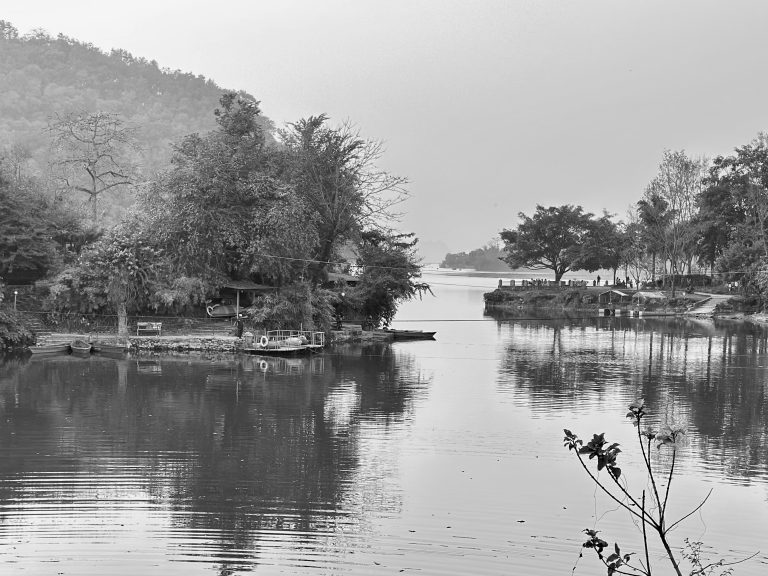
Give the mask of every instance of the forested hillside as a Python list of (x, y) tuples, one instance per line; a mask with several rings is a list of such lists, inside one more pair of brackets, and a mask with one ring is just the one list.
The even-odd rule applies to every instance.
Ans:
[[(62, 35), (53, 37), (39, 30), (21, 37), (11, 23), (0, 20), (0, 149), (11, 151), (27, 169), (42, 175), (46, 168), (50, 138), (46, 130), (51, 119), (58, 114), (107, 112), (119, 115), (126, 124), (137, 127), (137, 141), (142, 152), (139, 170), (146, 175), (166, 166), (170, 157), (170, 144), (193, 132), (207, 132), (215, 127), (215, 118), (211, 113), (217, 106), (223, 90), (211, 80), (199, 75), (162, 68), (157, 62), (135, 57), (122, 49), (106, 53), (93, 46)], [(241, 97), (252, 100), (251, 96), (240, 92)], [(261, 124), (269, 124), (269, 120), (260, 117)]]

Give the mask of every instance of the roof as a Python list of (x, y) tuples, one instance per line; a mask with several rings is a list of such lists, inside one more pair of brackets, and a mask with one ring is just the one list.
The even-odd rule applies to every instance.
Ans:
[(665, 294), (660, 291), (640, 291), (633, 295), (637, 298), (662, 299), (666, 298)]
[(612, 293), (618, 294), (621, 297), (629, 297), (634, 296), (632, 295), (636, 293), (633, 291), (629, 291), (623, 290), (625, 291), (615, 289), (611, 289), (598, 294), (601, 296)]
[(222, 288), (229, 288), (237, 290), (271, 290), (275, 288), (265, 285), (255, 283), (249, 280), (227, 280), (223, 285), (222, 283)]

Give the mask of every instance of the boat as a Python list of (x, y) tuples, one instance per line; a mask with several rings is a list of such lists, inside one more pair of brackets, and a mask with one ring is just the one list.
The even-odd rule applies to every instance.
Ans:
[(389, 329), (384, 329), (377, 332), (389, 335), (395, 340), (433, 340), (436, 333), (435, 331), (411, 330)]
[(90, 355), (92, 347), (91, 343), (79, 339), (74, 341), (70, 345), (71, 350), (74, 355), (86, 356)]
[(307, 354), (320, 351), (324, 347), (325, 341), (325, 334), (321, 332), (305, 331), (275, 330), (268, 332), (257, 340), (244, 347), (245, 352), (261, 355), (294, 355)]
[(50, 343), (46, 344), (39, 344), (29, 348), (30, 352), (34, 355), (61, 354), (68, 354), (70, 351), (70, 345), (67, 343)]
[(104, 343), (100, 342), (93, 342), (91, 347), (92, 352), (107, 355), (122, 355), (128, 352), (128, 347), (124, 345)]

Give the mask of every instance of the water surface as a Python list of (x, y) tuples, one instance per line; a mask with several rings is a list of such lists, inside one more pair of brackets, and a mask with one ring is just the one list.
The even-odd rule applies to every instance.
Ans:
[(689, 441), (680, 450), (672, 492), (673, 514), (685, 514), (713, 489), (708, 503), (673, 535), (677, 545), (686, 537), (702, 540), (721, 556), (734, 559), (760, 551), (757, 558), (737, 567), (737, 574), (764, 574), (768, 560), (763, 535), (768, 524), (768, 469), (766, 384), (766, 331), (751, 325), (703, 321), (568, 317), (553, 311), (514, 317), (484, 315), (481, 297), (497, 280), (430, 274), (436, 296), (404, 305), (396, 326), (437, 330), (437, 341), (340, 347), (307, 359), (280, 359), (236, 356), (152, 355), (123, 358), (5, 358), (0, 366), (0, 561), (4, 574), (283, 574), (392, 574), (529, 574), (602, 573), (590, 556), (578, 561), (583, 527), (597, 527), (605, 537), (639, 553), (637, 530), (593, 489), (561, 442), (565, 426), (585, 436), (602, 431), (626, 447), (623, 469), (638, 491), (644, 487), (632, 441), (634, 430), (624, 418), (629, 401), (642, 396), (655, 418), (686, 423)]

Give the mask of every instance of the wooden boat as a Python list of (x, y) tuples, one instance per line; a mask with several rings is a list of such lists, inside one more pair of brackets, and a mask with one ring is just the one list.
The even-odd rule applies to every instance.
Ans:
[(107, 355), (122, 355), (127, 353), (128, 349), (125, 345), (113, 344), (98, 342), (93, 342), (91, 347), (92, 352)]
[(76, 355), (85, 356), (90, 355), (92, 347), (91, 343), (79, 339), (72, 342), (70, 346), (72, 353)]
[(409, 330), (389, 329), (384, 329), (379, 332), (390, 335), (391, 335), (394, 340), (433, 340), (436, 333), (435, 331)]
[(294, 355), (307, 354), (321, 350), (324, 346), (325, 340), (325, 334), (321, 332), (280, 330), (269, 331), (258, 340), (251, 345), (244, 348), (245, 352), (261, 355), (283, 355), (287, 356)]
[(30, 347), (30, 352), (34, 355), (63, 354), (68, 354), (70, 351), (70, 345), (67, 343), (52, 343), (48, 344), (40, 344)]

